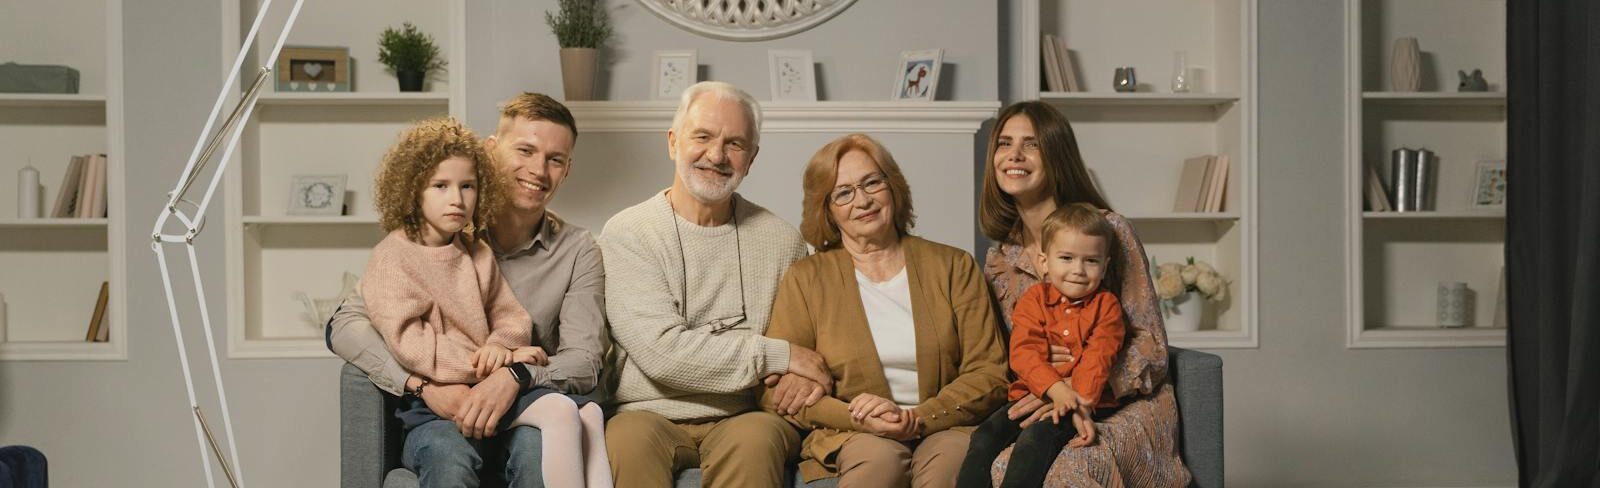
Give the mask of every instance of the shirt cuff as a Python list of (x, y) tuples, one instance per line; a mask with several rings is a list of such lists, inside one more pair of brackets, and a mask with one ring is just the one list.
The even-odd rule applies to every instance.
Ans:
[(757, 336), (761, 340), (764, 351), (764, 366), (761, 377), (774, 374), (783, 374), (788, 372), (790, 353), (790, 345), (787, 341)]
[(540, 387), (554, 388), (554, 385), (551, 383), (549, 369), (547, 366), (541, 366), (529, 364), (527, 367), (531, 377), (530, 386), (535, 388)]

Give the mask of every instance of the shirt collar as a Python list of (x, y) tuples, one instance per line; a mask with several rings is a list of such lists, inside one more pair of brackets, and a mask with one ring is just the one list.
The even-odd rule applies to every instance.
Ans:
[(1047, 306), (1052, 306), (1064, 305), (1070, 308), (1081, 308), (1094, 298), (1098, 291), (1098, 289), (1079, 299), (1075, 300), (1070, 300), (1054, 286), (1048, 283), (1044, 283), (1046, 290), (1045, 302)]
[(533, 232), (533, 239), (519, 247), (501, 255), (501, 259), (508, 259), (532, 253), (537, 246), (547, 250), (551, 249), (560, 226), (558, 221), (552, 214), (547, 211)]

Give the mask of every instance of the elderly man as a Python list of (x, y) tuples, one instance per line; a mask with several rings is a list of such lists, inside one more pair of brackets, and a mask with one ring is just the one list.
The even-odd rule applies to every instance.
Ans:
[(619, 413), (606, 425), (607, 448), (618, 487), (669, 487), (677, 470), (702, 467), (705, 485), (713, 487), (774, 487), (784, 482), (786, 462), (798, 453), (799, 435), (782, 418), (759, 410), (754, 386), (789, 373), (815, 381), (812, 402), (832, 383), (817, 352), (764, 336), (778, 282), (790, 264), (804, 256), (807, 250), (795, 227), (734, 192), (751, 167), (759, 150), (760, 109), (748, 94), (727, 83), (701, 82), (685, 90), (667, 136), (667, 150), (676, 167), (673, 186), (615, 215), (601, 232), (610, 297), (607, 304), (618, 377), (613, 397)]
[(499, 369), (476, 385), (436, 385), (400, 366), (371, 325), (360, 295), (349, 297), (329, 321), (328, 346), (341, 357), (365, 371), (376, 385), (392, 394), (418, 395), (441, 419), (416, 426), (406, 433), (401, 463), (418, 474), (421, 486), (479, 487), (479, 470), (514, 487), (542, 486), (542, 432), (532, 427), (516, 427), (496, 437), (495, 428), (519, 392), (540, 386), (577, 394), (589, 393), (597, 383), (604, 350), (604, 272), (598, 247), (588, 230), (564, 222), (546, 208), (571, 169), (576, 130), (574, 118), (565, 106), (544, 94), (523, 93), (504, 104), (495, 134), (484, 141), (485, 147), (510, 184), (506, 205), (497, 216), (488, 238), (501, 271), (520, 304), (533, 316), (534, 342), (550, 353), (547, 366), (519, 364)]

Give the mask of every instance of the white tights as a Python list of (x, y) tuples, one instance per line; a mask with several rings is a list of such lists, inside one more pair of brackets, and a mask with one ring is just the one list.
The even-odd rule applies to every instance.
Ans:
[(579, 409), (568, 396), (560, 394), (546, 394), (535, 401), (515, 419), (512, 426), (530, 426), (540, 429), (542, 434), (542, 471), (545, 484), (552, 487), (580, 487), (611, 488), (613, 484), (608, 457), (605, 449), (602, 412), (598, 404), (592, 402)]

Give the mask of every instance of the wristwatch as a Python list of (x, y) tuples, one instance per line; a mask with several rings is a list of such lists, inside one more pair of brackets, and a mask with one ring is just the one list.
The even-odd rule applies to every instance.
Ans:
[(532, 376), (525, 363), (515, 362), (510, 365), (507, 368), (518, 384), (521, 390), (526, 390), (530, 388), (532, 380)]

